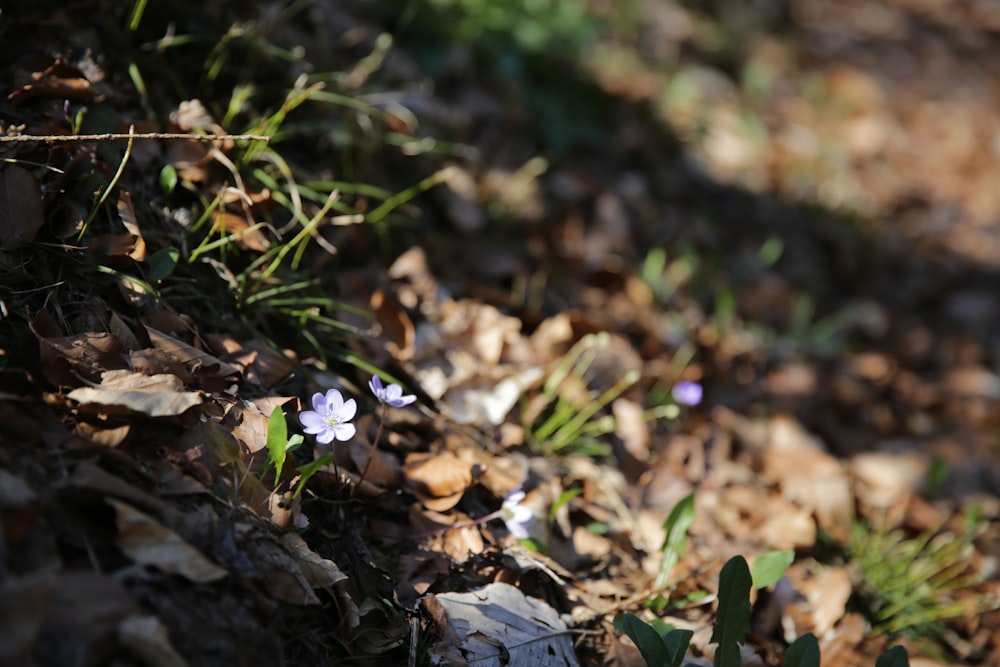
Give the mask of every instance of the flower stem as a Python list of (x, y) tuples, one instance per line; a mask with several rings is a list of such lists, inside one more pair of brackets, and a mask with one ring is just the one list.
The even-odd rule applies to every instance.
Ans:
[(352, 490), (351, 496), (353, 497), (366, 478), (368, 472), (374, 457), (375, 452), (380, 441), (385, 422), (386, 410), (386, 405), (384, 402), (380, 404), (379, 419), (379, 424), (376, 433), (369, 450), (367, 460), (357, 484)]

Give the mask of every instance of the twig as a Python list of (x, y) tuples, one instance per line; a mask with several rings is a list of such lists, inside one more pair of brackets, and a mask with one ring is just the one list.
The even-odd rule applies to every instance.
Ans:
[(269, 142), (272, 137), (265, 135), (239, 134), (201, 134), (179, 133), (106, 133), (102, 134), (52, 135), (0, 135), (0, 143), (9, 142), (38, 142), (51, 143), (85, 141), (104, 141), (124, 139), (190, 139), (200, 141), (235, 140), (260, 141)]

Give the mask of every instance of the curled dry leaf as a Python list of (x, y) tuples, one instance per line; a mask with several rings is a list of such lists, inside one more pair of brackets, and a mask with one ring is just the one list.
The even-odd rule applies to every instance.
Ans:
[(140, 229), (130, 193), (126, 191), (121, 191), (117, 204), (117, 209), (121, 220), (129, 235), (133, 236), (132, 245), (132, 250), (127, 254), (130, 258), (138, 262), (143, 262), (146, 257), (146, 245)]
[(477, 466), (447, 453), (435, 455), (423, 453), (414, 453), (407, 456), (403, 469), (403, 474), (406, 485), (417, 497), (424, 506), (434, 511), (443, 512), (454, 507), (474, 481)]
[(285, 533), (280, 539), (281, 543), (290, 554), (298, 560), (303, 575), (308, 583), (315, 588), (323, 588), (332, 586), (349, 578), (345, 575), (333, 561), (322, 557), (310, 548), (303, 538), (295, 533)]
[(227, 571), (213, 563), (192, 545), (157, 521), (126, 503), (112, 498), (104, 499), (115, 511), (118, 530), (117, 546), (127, 555), (139, 564), (155, 567), (166, 573), (180, 575), (195, 583), (207, 583), (227, 577)]
[(178, 339), (161, 332), (147, 325), (146, 330), (153, 345), (158, 349), (184, 364), (188, 369), (197, 374), (209, 377), (226, 377), (239, 375), (240, 370), (234, 366), (229, 364), (206, 352), (198, 349)]
[(409, 316), (399, 303), (397, 298), (380, 290), (376, 290), (371, 297), (369, 305), (374, 312), (381, 329), (381, 335), (386, 339), (388, 349), (395, 358), (400, 361), (406, 361), (412, 358), (415, 350), (414, 345), (415, 329), (412, 321)]

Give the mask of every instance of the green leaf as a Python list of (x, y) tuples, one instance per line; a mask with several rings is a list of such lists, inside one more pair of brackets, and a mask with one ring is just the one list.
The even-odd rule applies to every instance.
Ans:
[(686, 654), (690, 641), (693, 636), (693, 631), (685, 629), (674, 629), (662, 637), (662, 641), (670, 657), (669, 664), (673, 667), (679, 667)]
[(304, 441), (304, 437), (300, 434), (293, 434), (289, 438), (285, 448), (286, 453), (296, 450)]
[(874, 667), (909, 667), (907, 652), (903, 647), (896, 645), (877, 659)]
[(276, 469), (275, 479), (276, 485), (280, 478), (285, 458), (286, 446), (288, 441), (287, 434), (287, 426), (284, 414), (280, 407), (275, 407), (271, 414), (268, 424), (267, 437), (267, 447), (270, 458)]
[(159, 178), (160, 186), (167, 195), (171, 194), (176, 187), (178, 180), (178, 175), (176, 169), (173, 165), (167, 164), (161, 170)]
[(574, 498), (583, 493), (583, 487), (575, 487), (562, 492), (550, 508), (548, 520), (550, 525), (554, 522), (556, 515), (560, 508), (564, 506)]
[(659, 667), (668, 665), (672, 666), (676, 663), (671, 661), (671, 656), (661, 637), (653, 628), (631, 613), (625, 613), (617, 616), (614, 620), (614, 624), (617, 630), (626, 634), (636, 645), (643, 657), (648, 667)]
[(715, 667), (741, 667), (741, 661), (739, 644), (743, 642), (750, 629), (750, 618), (752, 609), (749, 599), (752, 584), (752, 580), (746, 560), (738, 555), (728, 560), (720, 572), (717, 616), (710, 642), (719, 644), (714, 661)]
[(332, 451), (309, 463), (303, 465), (297, 468), (300, 478), (295, 490), (293, 497), (298, 497), (301, 493), (309, 479), (322, 468), (329, 464), (333, 459)]
[(661, 588), (667, 585), (671, 568), (679, 559), (686, 547), (686, 540), (687, 532), (696, 517), (694, 494), (690, 494), (678, 502), (674, 507), (663, 525), (666, 535), (661, 549), (662, 553), (659, 570), (655, 584), (655, 588)]
[(755, 560), (751, 571), (754, 587), (758, 589), (765, 588), (774, 584), (780, 579), (794, 560), (794, 551), (789, 550), (785, 551), (769, 551), (759, 555)]
[(820, 651), (817, 639), (814, 634), (808, 633), (797, 638), (789, 647), (786, 653), (783, 663), (783, 667), (820, 667)]
[(159, 250), (150, 256), (147, 260), (150, 268), (150, 273), (149, 278), (151, 282), (157, 282), (166, 278), (171, 275), (178, 262), (180, 254), (178, 249), (170, 247)]

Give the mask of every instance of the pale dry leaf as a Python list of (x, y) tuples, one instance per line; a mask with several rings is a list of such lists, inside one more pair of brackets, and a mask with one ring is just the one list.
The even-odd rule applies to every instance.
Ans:
[(148, 515), (121, 501), (111, 498), (104, 499), (115, 510), (118, 533), (116, 544), (120, 550), (139, 564), (155, 567), (166, 573), (180, 575), (195, 583), (207, 583), (227, 577), (227, 571), (212, 562), (192, 545)]
[(131, 432), (131, 424), (126, 424), (112, 428), (99, 428), (94, 425), (87, 422), (79, 422), (75, 428), (76, 434), (96, 444), (111, 447), (117, 447), (123, 443), (127, 439)]
[(66, 397), (79, 403), (78, 409), (87, 412), (98, 412), (111, 415), (129, 415), (140, 414), (155, 418), (179, 416), (191, 408), (201, 404), (203, 399), (199, 392), (176, 392), (172, 393), (152, 391), (130, 391), (112, 390), (85, 387), (72, 390)]
[(146, 257), (146, 245), (140, 229), (130, 193), (126, 191), (122, 190), (119, 194), (117, 205), (119, 216), (128, 233), (133, 237), (132, 242), (132, 249), (127, 255), (132, 259), (138, 262), (144, 261)]
[[(455, 386), (451, 386), (442, 398), (442, 406), (450, 417), (459, 423), (466, 424), (488, 424), (496, 426), (504, 422), (507, 415), (517, 403), (523, 392), (542, 376), (542, 370), (538, 367), (514, 371), (507, 366), (499, 366), (496, 372), (487, 374), (485, 378)], [(511, 374), (494, 381), (490, 376), (495, 376), (506, 371)]]
[(413, 492), (424, 506), (431, 510), (443, 512), (455, 506), (474, 481), (473, 464), (462, 460), (449, 453), (435, 455), (423, 453), (413, 453), (407, 456), (403, 469), (403, 475), (406, 486)]
[(424, 541), (421, 547), (428, 552), (445, 554), (452, 563), (463, 564), (472, 556), (483, 553), (486, 548), (479, 525), (466, 525), (472, 523), (468, 516), (460, 512), (445, 514), (422, 508), (414, 503), (409, 510), (409, 525)]
[[(502, 667), (506, 665), (531, 665), (535, 667), (570, 667), (578, 664), (568, 629), (556, 610), (540, 600), (527, 596), (514, 586), (502, 583), (495, 583), (467, 593), (445, 593), (430, 597), (443, 613), (434, 614), (440, 632), (457, 642), (465, 660), (483, 667)], [(430, 649), (431, 656), (443, 656), (451, 644), (446, 640)], [(425, 607), (430, 603), (425, 599)]]
[(844, 615), (853, 587), (850, 575), (846, 568), (821, 566), (814, 563), (793, 563), (785, 575), (798, 596), (788, 604), (782, 612), (782, 625), (786, 638), (791, 637), (790, 641), (806, 632), (812, 632), (820, 639), (827, 635)]
[(177, 376), (169, 374), (160, 374), (150, 375), (124, 370), (113, 370), (102, 373), (101, 378), (101, 388), (109, 390), (119, 390), (172, 393), (184, 391), (184, 385)]
[(269, 418), (268, 416), (252, 408), (237, 407), (233, 410), (240, 422), (234, 427), (233, 432), (237, 439), (246, 447), (248, 452), (253, 453), (263, 450), (267, 447), (267, 437)]
[(612, 404), (612, 412), (615, 418), (616, 426), (616, 433), (623, 442), (628, 453), (638, 461), (643, 462), (648, 461), (650, 452), (649, 447), (650, 435), (646, 420), (643, 415), (643, 408), (639, 403), (623, 398), (618, 398)]
[(813, 512), (816, 516), (818, 526), (840, 541), (848, 539), (854, 503), (850, 480), (844, 468), (837, 459), (825, 451), (820, 440), (805, 430), (798, 421), (791, 417), (780, 415), (767, 422), (767, 432), (769, 436), (764, 447), (762, 479), (766, 482), (776, 483), (787, 500)]
[(187, 369), (193, 372), (211, 377), (226, 377), (239, 375), (240, 370), (210, 354), (159, 331), (147, 325), (146, 330), (154, 346), (184, 364)]
[(756, 533), (763, 542), (773, 549), (784, 550), (810, 546), (815, 544), (817, 532), (816, 523), (810, 511), (788, 502), (780, 498), (769, 498), (763, 524), (756, 529)]
[(386, 339), (387, 346), (393, 357), (400, 361), (406, 361), (412, 359), (414, 352), (415, 328), (413, 322), (396, 297), (377, 289), (371, 296), (369, 305), (375, 315), (380, 327), (382, 337)]
[(117, 637), (123, 648), (141, 660), (143, 665), (150, 667), (186, 667), (188, 663), (171, 644), (168, 629), (158, 617), (151, 615), (132, 614), (120, 622), (117, 629)]
[(290, 554), (298, 560), (303, 575), (308, 583), (315, 588), (332, 586), (348, 578), (333, 561), (322, 557), (310, 548), (304, 539), (296, 533), (286, 533), (279, 538), (281, 543)]
[(854, 488), (859, 502), (870, 516), (895, 508), (894, 514), (899, 518), (913, 495), (918, 492), (930, 466), (929, 457), (915, 450), (908, 452), (893, 453), (885, 452), (867, 452), (856, 455), (850, 460), (849, 471), (854, 480)]

